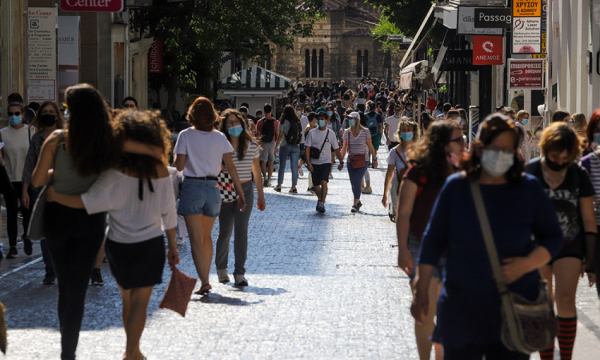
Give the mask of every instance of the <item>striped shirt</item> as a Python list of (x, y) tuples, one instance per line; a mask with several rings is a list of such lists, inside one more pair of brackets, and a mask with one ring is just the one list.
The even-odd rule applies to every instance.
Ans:
[(239, 161), (237, 150), (236, 148), (232, 153), (232, 158), (238, 174), (240, 181), (243, 182), (252, 180), (252, 168), (253, 162), (255, 158), (259, 158), (260, 152), (259, 147), (255, 141), (250, 141), (246, 150), (243, 160)]
[[(351, 129), (344, 131), (343, 140), (349, 143), (348, 152), (348, 156), (354, 155), (365, 154), (366, 161), (369, 161), (369, 149), (367, 143), (367, 139), (371, 138), (370, 130), (366, 129), (362, 129), (358, 136), (359, 137), (354, 137), (351, 132)], [(353, 138), (349, 139), (350, 135)]]
[(600, 224), (600, 160), (595, 152), (589, 154), (590, 166), (590, 179), (594, 188), (596, 191), (594, 197), (594, 209), (597, 223)]

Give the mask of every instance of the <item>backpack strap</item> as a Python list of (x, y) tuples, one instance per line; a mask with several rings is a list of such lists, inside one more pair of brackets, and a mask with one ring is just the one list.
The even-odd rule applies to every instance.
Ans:
[(532, 175), (534, 175), (541, 166), (541, 157), (538, 157), (531, 160), (530, 161), (527, 165), (526, 168), (526, 172)]

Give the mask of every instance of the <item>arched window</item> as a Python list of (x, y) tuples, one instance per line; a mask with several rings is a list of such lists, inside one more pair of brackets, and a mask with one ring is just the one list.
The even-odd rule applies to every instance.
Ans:
[(318, 67), (317, 50), (313, 50), (312, 53), (312, 66), (311, 77), (315, 78), (318, 77), (317, 70), (318, 72)]
[(361, 50), (358, 50), (357, 53), (357, 77), (362, 77), (362, 55)]
[(369, 65), (368, 50), (366, 50), (364, 51), (363, 62), (363, 76), (368, 76), (369, 72)]
[(323, 78), (324, 76), (324, 51), (322, 48), (319, 52), (319, 78)]
[(311, 65), (310, 58), (310, 52), (307, 48), (305, 51), (305, 76), (306, 78), (310, 78), (310, 69)]

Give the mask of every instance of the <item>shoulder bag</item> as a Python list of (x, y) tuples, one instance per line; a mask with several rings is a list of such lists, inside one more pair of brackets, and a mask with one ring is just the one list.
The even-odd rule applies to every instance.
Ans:
[(319, 159), (324, 146), (327, 141), (329, 133), (330, 130), (328, 129), (327, 128), (325, 138), (321, 147), (320, 150), (311, 146), (310, 149), (310, 158), (313, 159)]
[(492, 233), (479, 186), (476, 182), (470, 182), (470, 186), (485, 244), (502, 303), (501, 308), (502, 319), (501, 338), (503, 344), (511, 351), (527, 354), (542, 350), (553, 344), (558, 331), (558, 326), (554, 311), (552, 300), (549, 294), (547, 283), (543, 280), (539, 285), (540, 291), (537, 299), (533, 301), (526, 299), (519, 295), (509, 291), (503, 277), (499, 260)]
[[(354, 169), (358, 169), (366, 166), (366, 161), (365, 156), (364, 154), (360, 155), (351, 155), (350, 150), (350, 139), (353, 135), (352, 136), (352, 131), (350, 128), (348, 131), (348, 149), (349, 159), (351, 164)], [(360, 137), (360, 132), (359, 135)]]
[(235, 188), (234, 183), (230, 174), (226, 172), (221, 171), (217, 177), (217, 182), (222, 200), (222, 202), (227, 203), (233, 202), (237, 200), (237, 196)]

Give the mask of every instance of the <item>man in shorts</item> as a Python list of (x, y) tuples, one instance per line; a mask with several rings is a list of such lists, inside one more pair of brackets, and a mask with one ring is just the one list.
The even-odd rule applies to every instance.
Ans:
[[(341, 171), (343, 167), (343, 161), (335, 133), (331, 130), (327, 128), (327, 122), (328, 116), (324, 111), (317, 114), (317, 128), (310, 131), (305, 140), (305, 155), (307, 163), (307, 167), (311, 173), (314, 189), (318, 198), (318, 202), (316, 208), (317, 212), (325, 212), (325, 207), (324, 205), (328, 190), (327, 186), (332, 166), (332, 157), (330, 151), (333, 149), (340, 163), (337, 168)], [(311, 155), (311, 149), (315, 149), (313, 154), (314, 158)]]
[(260, 161), (263, 178), (263, 187), (271, 187), (271, 179), (274, 168), (276, 145), (276, 136), (279, 125), (279, 121), (274, 119), (272, 116), (273, 109), (271, 104), (267, 103), (264, 106), (265, 117), (258, 121), (256, 128), (257, 128), (257, 139), (259, 139), (262, 149), (260, 155)]

